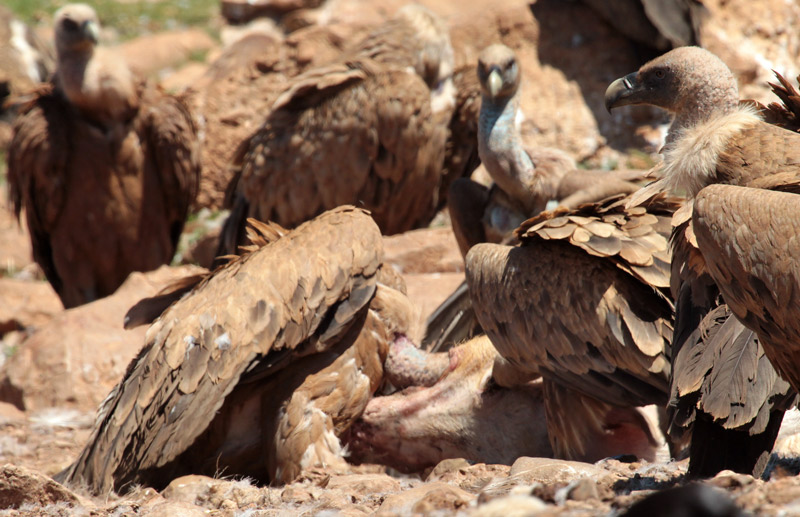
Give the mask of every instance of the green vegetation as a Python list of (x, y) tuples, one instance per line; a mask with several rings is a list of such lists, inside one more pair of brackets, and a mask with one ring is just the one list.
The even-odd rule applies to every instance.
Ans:
[[(219, 0), (96, 0), (86, 2), (95, 8), (103, 26), (116, 28), (121, 39), (129, 39), (139, 34), (190, 26), (208, 27), (219, 10)], [(51, 20), (53, 13), (60, 7), (70, 2), (63, 0), (5, 0), (5, 4), (24, 21), (35, 25), (42, 22), (47, 23)]]

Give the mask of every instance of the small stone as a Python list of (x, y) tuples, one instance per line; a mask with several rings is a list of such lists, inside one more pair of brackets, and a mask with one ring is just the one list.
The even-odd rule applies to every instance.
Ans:
[(443, 460), (436, 465), (427, 476), (426, 481), (431, 481), (438, 480), (450, 473), (462, 471), (469, 469), (470, 465), (466, 459), (462, 458), (452, 458)]
[(581, 478), (568, 485), (568, 489), (566, 495), (567, 499), (578, 501), (596, 500), (600, 499), (600, 495), (597, 486), (596, 482), (589, 478)]
[(0, 467), (0, 509), (15, 509), (27, 503), (42, 505), (64, 503), (77, 505), (81, 502), (77, 496), (66, 488), (43, 474), (16, 465), (6, 464)]
[(714, 478), (708, 480), (708, 484), (721, 488), (729, 489), (731, 488), (742, 487), (751, 484), (754, 480), (753, 476), (734, 472), (730, 470), (723, 470), (717, 474)]

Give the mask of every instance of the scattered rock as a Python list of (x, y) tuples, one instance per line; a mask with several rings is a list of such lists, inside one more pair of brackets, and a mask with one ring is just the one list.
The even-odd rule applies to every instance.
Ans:
[(748, 485), (754, 482), (756, 480), (750, 475), (737, 473), (729, 470), (723, 470), (717, 474), (714, 478), (708, 480), (708, 484), (721, 488), (727, 489), (735, 487), (740, 487)]
[(535, 515), (547, 511), (549, 507), (545, 502), (538, 498), (527, 494), (511, 494), (507, 496), (497, 498), (485, 504), (479, 505), (476, 511), (471, 514), (474, 517), (525, 517)]
[(165, 501), (146, 508), (141, 514), (147, 517), (203, 517), (208, 515), (208, 511), (201, 507), (184, 502), (177, 502)]
[(25, 422), (27, 419), (26, 415), (14, 405), (6, 402), (0, 402), (0, 426), (3, 426), (13, 424), (19, 424)]
[(17, 279), (9, 277), (0, 277), (0, 336), (14, 330), (30, 330), (42, 327), (52, 319), (54, 315), (63, 311), (63, 305), (50, 284), (46, 281)]
[(471, 502), (475, 500), (475, 496), (465, 491), (442, 482), (434, 482), (422, 484), (398, 494), (388, 495), (380, 507), (376, 515), (393, 515), (426, 514), (436, 511), (446, 511), (453, 512), (466, 508)]
[(68, 503), (75, 505), (84, 504), (75, 494), (51, 479), (39, 473), (20, 466), (5, 464), (0, 469), (0, 509), (18, 508), (26, 503), (34, 503), (41, 506), (45, 506), (49, 504)]

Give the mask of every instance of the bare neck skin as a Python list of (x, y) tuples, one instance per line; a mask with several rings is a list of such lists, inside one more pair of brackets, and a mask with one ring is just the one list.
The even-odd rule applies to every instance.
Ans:
[(521, 138), (515, 122), (519, 100), (519, 94), (500, 99), (492, 99), (483, 94), (478, 127), (478, 147), (481, 160), (487, 171), (498, 186), (512, 197), (522, 202), (527, 212), (535, 202), (531, 187), (535, 179), (535, 167), (522, 145)]
[[(738, 88), (735, 80), (732, 76), (726, 85), (715, 84), (709, 79), (701, 77), (680, 89), (676, 98), (681, 99), (677, 106), (670, 109), (675, 115), (666, 140), (667, 145), (671, 144), (685, 131), (718, 116), (729, 114), (737, 108), (739, 101)], [(702, 76), (702, 72), (696, 71), (697, 75)]]

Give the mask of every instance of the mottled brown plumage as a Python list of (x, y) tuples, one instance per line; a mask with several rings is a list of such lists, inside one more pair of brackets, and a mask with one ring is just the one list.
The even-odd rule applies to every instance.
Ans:
[[(638, 200), (645, 199), (654, 192), (672, 190), (687, 193), (690, 201), (674, 216), (672, 289), (676, 302), (672, 389), (673, 432), (692, 424), (689, 476), (710, 476), (725, 468), (759, 475), (765, 466), (786, 407), (793, 396), (786, 383), (780, 380), (760, 358), (767, 349), (766, 343), (724, 321), (717, 308), (731, 301), (728, 296), (719, 297), (722, 286), (711, 277), (705, 249), (699, 248), (692, 221), (695, 199), (709, 184), (718, 183), (795, 191), (800, 176), (800, 135), (762, 121), (751, 104), (739, 104), (736, 80), (722, 61), (706, 51), (695, 47), (685, 47), (670, 52), (644, 65), (640, 70), (612, 83), (606, 93), (607, 108), (630, 104), (653, 104), (676, 114), (664, 150), (663, 177), (634, 196)], [(707, 330), (718, 325), (724, 328), (711, 339)], [(719, 359), (737, 357), (735, 362)]]
[(197, 138), (191, 116), (183, 104), (147, 82), (136, 80), (112, 52), (95, 46), (96, 18), (90, 7), (78, 4), (61, 8), (56, 18), (58, 65), (53, 86), (44, 88), (23, 108), (14, 125), (14, 136), (8, 153), (8, 176), (11, 200), (18, 216), (24, 210), (32, 240), (34, 257), (67, 308), (111, 294), (132, 271), (148, 271), (171, 261), (191, 202), (196, 193), (199, 172)]
[[(241, 144), (233, 162), (239, 171), (229, 187), (232, 212), (223, 232), (219, 249), (222, 254), (235, 252), (235, 246), (243, 242), (244, 221), (247, 216), (292, 227), (330, 208), (349, 203), (369, 209), (384, 234), (397, 233), (426, 224), (435, 214), (442, 174), (446, 125), (452, 106), (452, 55), (447, 34), (435, 33), (436, 16), (420, 6), (410, 6), (371, 35), (342, 61), (310, 70), (294, 79), (284, 93), (279, 96), (262, 127)], [(450, 102), (429, 89), (429, 84), (445, 89), (450, 83)], [(408, 34), (417, 34), (417, 39), (407, 39)]]
[(797, 236), (797, 216), (800, 211), (800, 197), (796, 196), (799, 187), (794, 185), (789, 193), (727, 185), (711, 185), (700, 191), (695, 201), (693, 225), (699, 247), (703, 253), (709, 273), (719, 287), (733, 314), (759, 337), (765, 352), (777, 370), (796, 390), (800, 389), (800, 373), (798, 357), (800, 330), (797, 314), (800, 277), (795, 259), (800, 251)]
[[(674, 201), (659, 197), (647, 207), (626, 210), (624, 198), (584, 206), (572, 212), (565, 209), (545, 213), (528, 221), (517, 231), (521, 244), (516, 247), (492, 244), (478, 244), (466, 256), (467, 281), (477, 319), (503, 357), (514, 367), (528, 374), (540, 373), (546, 379), (613, 406), (626, 407), (667, 402), (673, 303), (664, 293), (668, 286), (669, 252), (667, 238), (670, 216), (675, 207)], [(562, 436), (560, 440), (550, 438), (558, 454), (567, 457), (579, 457), (581, 444)], [(562, 414), (562, 418), (580, 420), (578, 415)], [(561, 414), (555, 409), (548, 414)]]
[(264, 482), (288, 482), (306, 467), (345, 464), (339, 437), (358, 416), (383, 379), (383, 363), (392, 340), (413, 336), (418, 315), (403, 294), (382, 282), (382, 243), (379, 230), (367, 214), (352, 207), (343, 207), (324, 214), (279, 238), (274, 234), (264, 237), (266, 244), (235, 259), (200, 283), (193, 291), (172, 305), (149, 329), (145, 347), (101, 407), (94, 431), (79, 459), (61, 476), (69, 484), (85, 485), (93, 493), (122, 490), (136, 482), (163, 488), (176, 475), (196, 473), (250, 476)]

